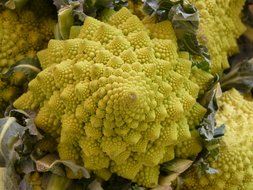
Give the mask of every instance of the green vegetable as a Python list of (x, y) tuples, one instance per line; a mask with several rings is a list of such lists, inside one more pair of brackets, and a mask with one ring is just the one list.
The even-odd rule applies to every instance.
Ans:
[(55, 32), (58, 40), (59, 39), (66, 39), (71, 38), (70, 33), (71, 27), (82, 25), (86, 17), (89, 16), (95, 17), (105, 21), (107, 19), (116, 11), (113, 10), (119, 10), (122, 6), (126, 6), (127, 4), (127, 0), (115, 0), (111, 1), (105, 0), (88, 0), (82, 1), (84, 0), (70, 1), (59, 0), (55, 0), (53, 1), (57, 8), (58, 12), (58, 24), (57, 29)]
[(8, 104), (10, 104), (27, 89), (28, 82), (34, 78), (41, 70), (40, 65), (37, 58), (25, 58), (21, 60), (12, 65), (6, 73), (0, 75), (0, 103), (1, 101), (0, 108), (0, 115), (3, 116), (6, 108), (7, 108)]
[(224, 90), (228, 90), (232, 88), (235, 88), (240, 91), (244, 93), (249, 93), (252, 91), (253, 85), (253, 59), (249, 59), (251, 60), (238, 61), (235, 65), (234, 63), (229, 70), (229, 72), (221, 78), (221, 86), (223, 89)]
[(189, 0), (189, 2), (184, 0), (172, 1), (158, 0), (146, 0), (144, 4), (144, 9), (147, 14), (151, 15), (155, 15), (158, 20), (164, 20), (168, 19), (172, 20), (173, 26), (176, 32), (181, 50), (186, 50), (193, 55), (193, 59), (196, 65), (202, 68), (206, 66), (206, 62), (210, 62), (211, 73), (221, 75), (223, 71), (229, 67), (229, 65), (227, 57), (238, 52), (238, 48), (236, 40), (246, 29), (241, 20), (241, 13), (245, 0), (223, 0), (213, 1), (209, 0), (205, 1), (201, 0)]
[[(36, 52), (46, 47), (49, 39), (53, 38), (53, 30), (55, 23), (53, 11), (54, 9), (47, 0), (19, 1), (13, 1), (11, 0), (7, 2), (9, 5), (14, 3), (13, 7), (8, 7), (15, 10), (5, 9), (1, 9), (0, 12), (0, 85), (0, 113), (1, 117), (9, 104), (10, 104), (26, 90), (28, 81), (30, 81), (40, 70), (40, 66), (36, 57)], [(21, 7), (20, 3), (24, 3)]]
[(14, 64), (18, 61), (22, 59), (27, 57), (34, 58), (38, 50), (45, 48), (49, 39), (53, 38), (53, 29), (55, 22), (51, 15), (51, 10), (46, 1), (45, 0), (43, 5), (42, 0), (37, 0), (36, 3), (37, 8), (36, 9), (32, 2), (30, 2), (24, 7), (20, 10), (13, 10), (5, 9), (0, 11), (0, 43), (2, 44), (0, 48), (0, 66), (1, 72), (6, 71), (10, 66)]
[[(37, 63), (33, 54), (30, 59), (23, 51), (25, 59), (7, 62), (9, 70), (2, 75), (2, 100), (12, 103), (16, 96), (19, 86), (26, 90), (26, 83), (30, 80), (27, 91), (13, 103), (16, 108), (26, 110), (34, 114), (34, 120), (24, 113), (27, 123), (18, 119), (11, 116), (1, 120), (3, 126), (0, 141), (5, 146), (3, 139), (8, 137), (8, 129), (16, 131), (8, 149), (0, 147), (6, 162), (10, 150), (14, 156), (8, 164), (22, 180), (18, 180), (24, 189), (36, 188), (53, 189), (89, 189), (93, 190), (126, 189), (138, 190), (151, 188), (160, 189), (171, 189), (172, 182), (182, 173), (187, 170), (183, 178), (183, 189), (212, 189), (215, 179), (219, 189), (252, 188), (252, 153), (248, 149), (252, 144), (248, 135), (250, 130), (240, 127), (241, 137), (236, 137), (239, 133), (236, 128), (239, 124), (226, 118), (235, 110), (241, 115), (235, 120), (251, 126), (251, 105), (233, 90), (226, 93), (216, 103), (216, 97), (219, 88), (218, 77), (228, 66), (227, 57), (237, 51), (236, 39), (246, 29), (241, 22), (239, 14), (243, 5), (243, 1), (227, 0), (206, 1), (192, 0), (190, 5), (187, 1), (157, 1), (149, 0), (144, 2), (144, 11), (149, 14), (144, 17), (143, 11), (138, 11), (141, 2), (136, 1), (129, 3), (131, 10), (123, 8), (116, 12), (121, 6), (125, 6), (126, 1), (53, 1), (58, 8), (58, 23), (55, 29), (56, 39), (50, 40), (46, 49), (42, 50), (47, 40), (42, 40), (41, 46), (34, 49), (35, 53), (40, 50), (37, 54), (41, 67), (32, 65)], [(230, 89), (230, 84), (234, 85), (232, 78), (242, 74), (251, 75), (244, 69), (235, 75), (233, 69), (228, 76), (222, 77), (223, 84)], [(28, 16), (22, 12), (34, 7), (28, 2), (26, 7), (15, 12), (23, 17), (15, 17), (19, 21)], [(33, 8), (39, 13), (30, 14), (39, 19), (44, 15), (37, 8)], [(230, 173), (235, 170), (234, 161), (241, 164), (236, 168), (239, 174)], [(251, 82), (241, 78), (238, 81), (245, 83), (251, 88)], [(43, 136), (33, 131), (35, 125), (39, 128)], [(236, 100), (244, 102), (245, 106), (236, 104)], [(100, 20), (88, 16), (95, 14)], [(34, 35), (26, 37), (28, 43)], [(228, 125), (228, 132), (223, 136), (226, 130)], [(237, 144), (245, 145), (245, 149)], [(239, 186), (239, 180), (244, 181)], [(33, 127), (29, 128), (31, 122)]]
[[(162, 28), (161, 32), (158, 34), (148, 28), (134, 15), (127, 8), (122, 8), (120, 11), (111, 16), (107, 24), (90, 17), (86, 18), (78, 38), (63, 41), (55, 40), (50, 41), (47, 49), (37, 53), (43, 69), (29, 84), (29, 90), (13, 103), (16, 108), (25, 109), (40, 110), (35, 120), (36, 125), (46, 133), (59, 139), (58, 151), (61, 159), (66, 160), (72, 160), (90, 170), (103, 179), (108, 180), (113, 173), (136, 182), (140, 185), (148, 187), (154, 187), (158, 184), (159, 164), (174, 159), (174, 145), (191, 137), (189, 123), (197, 123), (205, 113), (205, 109), (196, 102), (199, 93), (203, 91), (213, 79), (212, 75), (202, 70), (192, 66), (191, 60), (185, 58), (181, 58), (177, 51), (177, 46), (175, 34), (172, 28), (168, 30), (167, 26), (171, 26), (170, 21), (154, 24), (156, 28)], [(194, 117), (189, 115), (193, 108), (195, 113)], [(76, 176), (70, 173), (68, 175), (74, 177)], [(199, 109), (194, 109), (195, 105)]]
[(225, 69), (229, 68), (228, 57), (238, 52), (238, 48), (236, 40), (246, 29), (241, 20), (241, 13), (245, 0), (221, 0), (215, 1), (207, 0), (209, 1), (197, 0), (189, 0), (198, 10), (201, 19), (199, 24), (198, 37), (199, 42), (207, 47), (211, 60), (211, 71), (214, 75), (216, 73), (221, 74)]
[(183, 175), (184, 184), (182, 189), (213, 189), (215, 188), (227, 190), (232, 189), (242, 189), (244, 190), (253, 188), (253, 170), (252, 166), (253, 160), (252, 143), (252, 130), (253, 122), (252, 118), (253, 114), (253, 102), (245, 99), (239, 92), (233, 89), (224, 93), (218, 100), (219, 110), (216, 116), (216, 118), (218, 125), (225, 124), (226, 126), (226, 131), (219, 143), (219, 155), (215, 161), (210, 155), (206, 163), (217, 170), (213, 173), (215, 174), (199, 173), (198, 167), (194, 167)]

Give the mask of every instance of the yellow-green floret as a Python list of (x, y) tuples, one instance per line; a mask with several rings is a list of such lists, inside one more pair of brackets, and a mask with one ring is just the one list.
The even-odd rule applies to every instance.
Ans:
[[(10, 67), (11, 66), (24, 58), (34, 58), (39, 50), (46, 48), (48, 41), (53, 37), (53, 33), (55, 22), (53, 12), (53, 8), (48, 0), (33, 0), (28, 2), (22, 9), (17, 10), (3, 9), (0, 10), (0, 73), (2, 74), (8, 72)], [(14, 101), (23, 91), (26, 85), (26, 74), (23, 70), (21, 71), (16, 71), (9, 77), (7, 79), (0, 76), (0, 115), (2, 115), (8, 105)], [(31, 69), (33, 66), (31, 64)]]
[(248, 190), (253, 189), (253, 149), (252, 151), (253, 143), (252, 133), (253, 127), (253, 102), (245, 99), (239, 92), (233, 89), (224, 93), (221, 98), (218, 99), (219, 109), (216, 119), (217, 119), (218, 125), (225, 124), (226, 126), (226, 132), (220, 143), (220, 149), (218, 159), (214, 161), (210, 159), (208, 162), (210, 166), (218, 170), (218, 174), (204, 174), (199, 177), (195, 169), (191, 170), (184, 175), (184, 189), (200, 190), (202, 189), (211, 190), (215, 189), (220, 190)]
[[(37, 9), (33, 9), (36, 5), (24, 7), (22, 10), (11, 10), (7, 9), (0, 11), (0, 69), (2, 73), (7, 70), (10, 66), (23, 58), (28, 57), (34, 57), (38, 51), (46, 47), (48, 42), (53, 36), (53, 30), (55, 22), (51, 17), (50, 19), (51, 14), (49, 15), (45, 12), (49, 11), (47, 6), (46, 6), (42, 15), (42, 10), (36, 12)], [(41, 3), (40, 8), (41, 8), (43, 3)]]
[[(190, 125), (198, 123), (200, 118), (205, 114), (205, 109), (195, 102), (199, 92), (203, 88), (202, 84), (208, 84), (213, 78), (211, 74), (200, 71), (196, 79), (192, 73), (196, 72), (197, 68), (191, 66), (189, 59), (180, 57), (175, 40), (174, 30), (167, 31), (163, 34), (152, 34), (136, 16), (130, 13), (128, 9), (123, 8), (111, 17), (107, 24), (87, 16), (78, 38), (63, 41), (53, 40), (49, 42), (48, 48), (39, 52), (38, 56), (44, 70), (33, 80), (29, 84), (29, 90), (14, 103), (15, 108), (39, 110), (35, 122), (37, 126), (46, 132), (59, 139), (58, 151), (61, 159), (74, 161), (78, 164), (82, 164), (88, 169), (105, 179), (109, 178), (112, 172), (134, 181), (141, 185), (148, 187), (157, 186), (159, 173), (159, 164), (174, 159), (174, 148), (177, 143), (191, 138)], [(168, 20), (158, 24), (159, 27), (172, 25)], [(194, 112), (194, 117), (189, 118), (189, 112)]]
[(202, 44), (206, 45), (210, 54), (211, 58), (211, 67), (212, 73), (217, 73), (221, 74), (223, 70), (228, 68), (229, 66), (227, 57), (237, 52), (238, 50), (236, 39), (244, 32), (246, 28), (241, 21), (241, 13), (245, 0), (190, 0), (197, 8), (199, 12), (200, 18), (200, 23), (198, 33), (198, 38)]

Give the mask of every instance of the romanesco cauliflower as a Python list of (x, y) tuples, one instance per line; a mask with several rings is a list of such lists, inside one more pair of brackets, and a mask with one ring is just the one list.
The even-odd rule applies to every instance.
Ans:
[(108, 179), (112, 173), (134, 181), (141, 185), (148, 187), (157, 186), (159, 173), (159, 164), (174, 159), (174, 148), (177, 143), (191, 138), (190, 128), (200, 121), (206, 110), (196, 102), (199, 92), (208, 85), (213, 78), (210, 74), (193, 66), (186, 53), (178, 53), (175, 35), (170, 22), (166, 21), (156, 24), (153, 28), (160, 28), (159, 32), (145, 27), (141, 21), (126, 8), (122, 9), (110, 17), (107, 24), (90, 17), (86, 18), (78, 38), (61, 41), (52, 39), (48, 44), (48, 48), (39, 52), (38, 56), (44, 70), (38, 74), (36, 78), (29, 83), (29, 90), (13, 103), (16, 108), (25, 109), (39, 110), (35, 120), (36, 125), (45, 132), (57, 138), (59, 142), (58, 149), (60, 158), (64, 160), (72, 160), (82, 165), (104, 179)]
[(197, 8), (199, 12), (200, 16), (200, 22), (198, 34), (198, 38), (203, 44), (207, 46), (209, 52), (211, 57), (211, 69), (212, 73), (217, 73), (221, 74), (223, 70), (228, 68), (229, 66), (227, 57), (230, 56), (238, 51), (237, 43), (236, 39), (244, 32), (246, 28), (241, 21), (240, 15), (242, 10), (245, 3), (245, 0), (190, 0)]
[[(49, 40), (53, 37), (53, 33), (55, 22), (54, 18), (52, 5), (46, 0), (34, 0), (29, 2), (21, 9), (17, 10), (1, 9), (0, 12), (0, 74), (6, 74), (11, 70), (10, 67), (15, 65), (24, 58), (25, 59), (34, 58), (37, 52), (42, 49), (45, 48)], [(2, 115), (8, 105), (16, 99), (24, 90), (26, 84), (24, 80), (25, 76), (24, 72), (14, 72), (11, 77), (7, 77), (7, 81), (5, 76), (0, 75), (0, 115)], [(32, 63), (31, 68), (38, 65)]]
[[(28, 6), (28, 5), (21, 10), (11, 10), (7, 9), (0, 11), (0, 66), (1, 72), (5, 72), (8, 67), (25, 57), (34, 57), (38, 51), (46, 47), (48, 42), (53, 36), (53, 30), (55, 22), (50, 16), (44, 12), (50, 11), (47, 6), (43, 10), (37, 11), (39, 9), (34, 9), (35, 5), (33, 6)], [(46, 5), (46, 0), (38, 6), (41, 7), (44, 2)], [(35, 2), (42, 1), (40, 0)]]
[[(211, 159), (208, 161), (210, 166), (218, 170), (218, 174), (207, 174), (199, 176), (197, 172), (194, 168), (184, 175), (184, 189), (198, 190), (203, 189), (210, 190), (214, 189), (225, 190), (232, 190), (236, 189), (241, 190), (248, 190), (253, 189), (253, 153), (252, 148), (253, 142), (252, 138), (253, 122), (253, 102), (245, 99), (239, 92), (233, 89), (224, 93), (218, 101), (219, 107), (220, 108), (217, 114), (217, 118), (218, 125), (225, 124), (226, 126), (226, 132), (220, 143), (220, 149), (218, 157), (215, 161)], [(193, 143), (189, 142), (189, 150), (194, 149), (195, 145), (198, 141), (195, 137), (192, 141)], [(182, 154), (182, 151), (178, 151)]]

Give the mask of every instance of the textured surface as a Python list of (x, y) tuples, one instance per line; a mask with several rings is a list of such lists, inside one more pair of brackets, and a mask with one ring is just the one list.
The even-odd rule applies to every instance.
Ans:
[(53, 36), (53, 30), (55, 22), (54, 20), (50, 18), (51, 14), (50, 9), (47, 5), (47, 3), (43, 3), (39, 0), (34, 1), (35, 5), (32, 4), (19, 11), (15, 10), (15, 11), (7, 9), (0, 11), (0, 68), (2, 72), (4, 70), (21, 59), (27, 57), (34, 57), (38, 50), (45, 48), (48, 42)]
[(217, 169), (219, 173), (211, 175), (203, 175), (199, 178), (195, 170), (194, 169), (185, 174), (184, 183), (184, 189), (188, 189), (199, 190), (203, 189), (210, 190), (214, 189), (225, 190), (248, 190), (253, 189), (253, 153), (252, 149), (253, 143), (252, 133), (253, 129), (253, 102), (244, 99), (236, 90), (233, 89), (224, 93), (218, 101), (220, 108), (217, 115), (218, 127), (221, 123), (226, 125), (226, 132), (220, 143), (220, 151), (217, 161), (209, 160), (210, 166)]
[[(48, 49), (39, 52), (38, 56), (44, 70), (29, 84), (29, 91), (23, 95), (14, 103), (15, 107), (23, 109), (40, 109), (35, 121), (39, 128), (59, 139), (58, 149), (61, 159), (73, 160), (79, 164), (83, 165), (105, 179), (109, 178), (111, 173), (116, 173), (121, 176), (134, 181), (143, 186), (152, 187), (158, 184), (159, 164), (174, 158), (174, 145), (191, 137), (190, 128), (198, 122), (206, 112), (196, 101), (200, 90), (206, 87), (212, 79), (212, 75), (193, 67), (188, 59), (180, 57), (177, 50), (176, 38), (169, 21), (165, 21), (154, 26), (163, 29), (158, 31), (146, 28), (140, 20), (125, 8), (123, 8), (109, 19), (108, 24), (103, 23), (91, 17), (87, 17), (80, 33), (79, 38), (62, 41), (53, 40), (49, 42)], [(194, 116), (188, 116), (191, 111)], [(172, 30), (167, 30), (169, 25)]]
[(229, 66), (227, 57), (230, 56), (238, 51), (237, 43), (236, 39), (244, 32), (246, 28), (241, 21), (241, 13), (245, 0), (191, 0), (189, 1), (196, 6), (199, 11), (200, 17), (200, 24), (198, 33), (198, 37), (201, 42), (206, 45), (210, 54), (211, 58), (211, 67), (212, 73), (222, 73), (223, 70), (228, 68)]

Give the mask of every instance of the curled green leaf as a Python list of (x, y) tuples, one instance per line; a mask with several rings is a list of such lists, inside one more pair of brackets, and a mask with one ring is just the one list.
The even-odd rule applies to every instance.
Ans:
[(81, 26), (72, 26), (70, 30), (70, 33), (69, 38), (72, 39), (77, 38), (80, 32), (81, 28)]
[(127, 5), (127, 0), (115, 0), (111, 1), (107, 0), (78, 0), (74, 1), (70, 0), (54, 0), (54, 3), (58, 10), (58, 21), (57, 25), (55, 29), (55, 38), (58, 39), (68, 39), (73, 37), (73, 33), (71, 33), (71, 27), (76, 26), (82, 25), (84, 21), (87, 16), (98, 17), (102, 16), (103, 10), (108, 9), (114, 10), (118, 10), (122, 7)]
[(36, 77), (37, 74), (41, 71), (40, 64), (37, 58), (24, 58), (12, 65), (7, 72), (2, 75), (1, 79), (10, 83), (10, 84), (20, 86), (20, 85), (24, 86), (24, 82), (25, 84), (31, 80)]
[(192, 166), (193, 162), (192, 160), (175, 158), (177, 159), (175, 159), (170, 161), (162, 164), (160, 168), (161, 174), (162, 174), (159, 178), (159, 186), (153, 189), (154, 190), (171, 190), (171, 186), (173, 181), (174, 181), (184, 172), (189, 168)]
[(72, 15), (73, 15), (73, 7), (70, 5), (59, 10), (58, 17), (58, 30), (62, 39), (68, 39), (69, 37), (71, 25), (72, 27), (74, 24), (74, 19)]
[(226, 75), (224, 75), (221, 79), (220, 84), (221, 82), (221, 87), (224, 91), (228, 90), (232, 88), (236, 88), (238, 90), (243, 93), (249, 93), (252, 91), (253, 87), (253, 57), (252, 59), (241, 61), (238, 62), (232, 65), (232, 66)]
[[(198, 128), (200, 135), (206, 141), (210, 141), (215, 138), (216, 123), (215, 116), (218, 109), (218, 106), (216, 98), (221, 95), (221, 91), (219, 81), (219, 76), (217, 75), (214, 79), (213, 85), (204, 95), (199, 101), (207, 110), (206, 114), (202, 120)], [(224, 134), (219, 134), (219, 137), (225, 134), (223, 133)], [(220, 132), (224, 132), (224, 130), (220, 130)]]
[(80, 172), (82, 173), (82, 177), (86, 178), (90, 178), (90, 175), (88, 171), (83, 167), (77, 165), (71, 161), (65, 160), (59, 160), (58, 156), (54, 154), (49, 154), (44, 157), (38, 160), (34, 160), (36, 165), (37, 171), (41, 172), (45, 172), (50, 171), (55, 174), (63, 176), (65, 175), (65, 171), (62, 169), (61, 165), (63, 165), (66, 167), (67, 167), (76, 175)]
[(167, 162), (161, 165), (161, 166), (160, 170), (164, 172), (168, 173), (172, 172), (179, 173), (179, 174), (183, 172), (187, 169), (192, 165), (193, 161), (185, 159), (174, 159), (174, 160)]
[(155, 15), (158, 21), (167, 20), (171, 20), (176, 36), (178, 40), (179, 50), (182, 51), (188, 51), (191, 55), (191, 59), (193, 63), (193, 66), (196, 66), (201, 69), (205, 71), (210, 71), (210, 65), (211, 63), (209, 54), (207, 48), (199, 42), (197, 38), (197, 34), (199, 26), (199, 13), (197, 9), (193, 5), (189, 3), (185, 0), (171, 1), (173, 0), (145, 0), (143, 8), (144, 12), (150, 15)]
[(199, 99), (199, 101), (207, 110), (206, 114), (197, 128), (199, 132), (199, 134), (202, 138), (202, 150), (198, 155), (193, 164), (196, 168), (200, 176), (204, 173), (212, 174), (218, 172), (215, 168), (211, 168), (206, 160), (211, 159), (217, 159), (217, 158), (219, 151), (219, 143), (221, 138), (225, 133), (225, 125), (217, 126), (216, 119), (215, 120), (216, 113), (218, 110), (217, 98), (221, 96), (222, 92), (221, 88), (220, 87), (219, 78), (218, 74), (214, 79), (212, 87)]
[(5, 117), (7, 118), (0, 119), (0, 160), (1, 166), (2, 166), (6, 165), (8, 161), (15, 159), (17, 156), (15, 151), (14, 150), (14, 145), (18, 140), (24, 131), (25, 130), (23, 126), (19, 125), (14, 117)]
[(210, 166), (209, 164), (202, 159), (201, 158), (197, 164), (198, 168), (197, 166), (198, 170), (197, 171), (199, 176), (200, 176), (207, 173), (208, 174), (214, 174), (218, 173), (218, 170), (211, 167)]
[(176, 1), (168, 0), (144, 0), (143, 3), (143, 9), (146, 14), (151, 15), (155, 15), (157, 16), (159, 21), (168, 19), (169, 13), (169, 12), (173, 6), (179, 4), (183, 3), (183, 0), (174, 0)]

